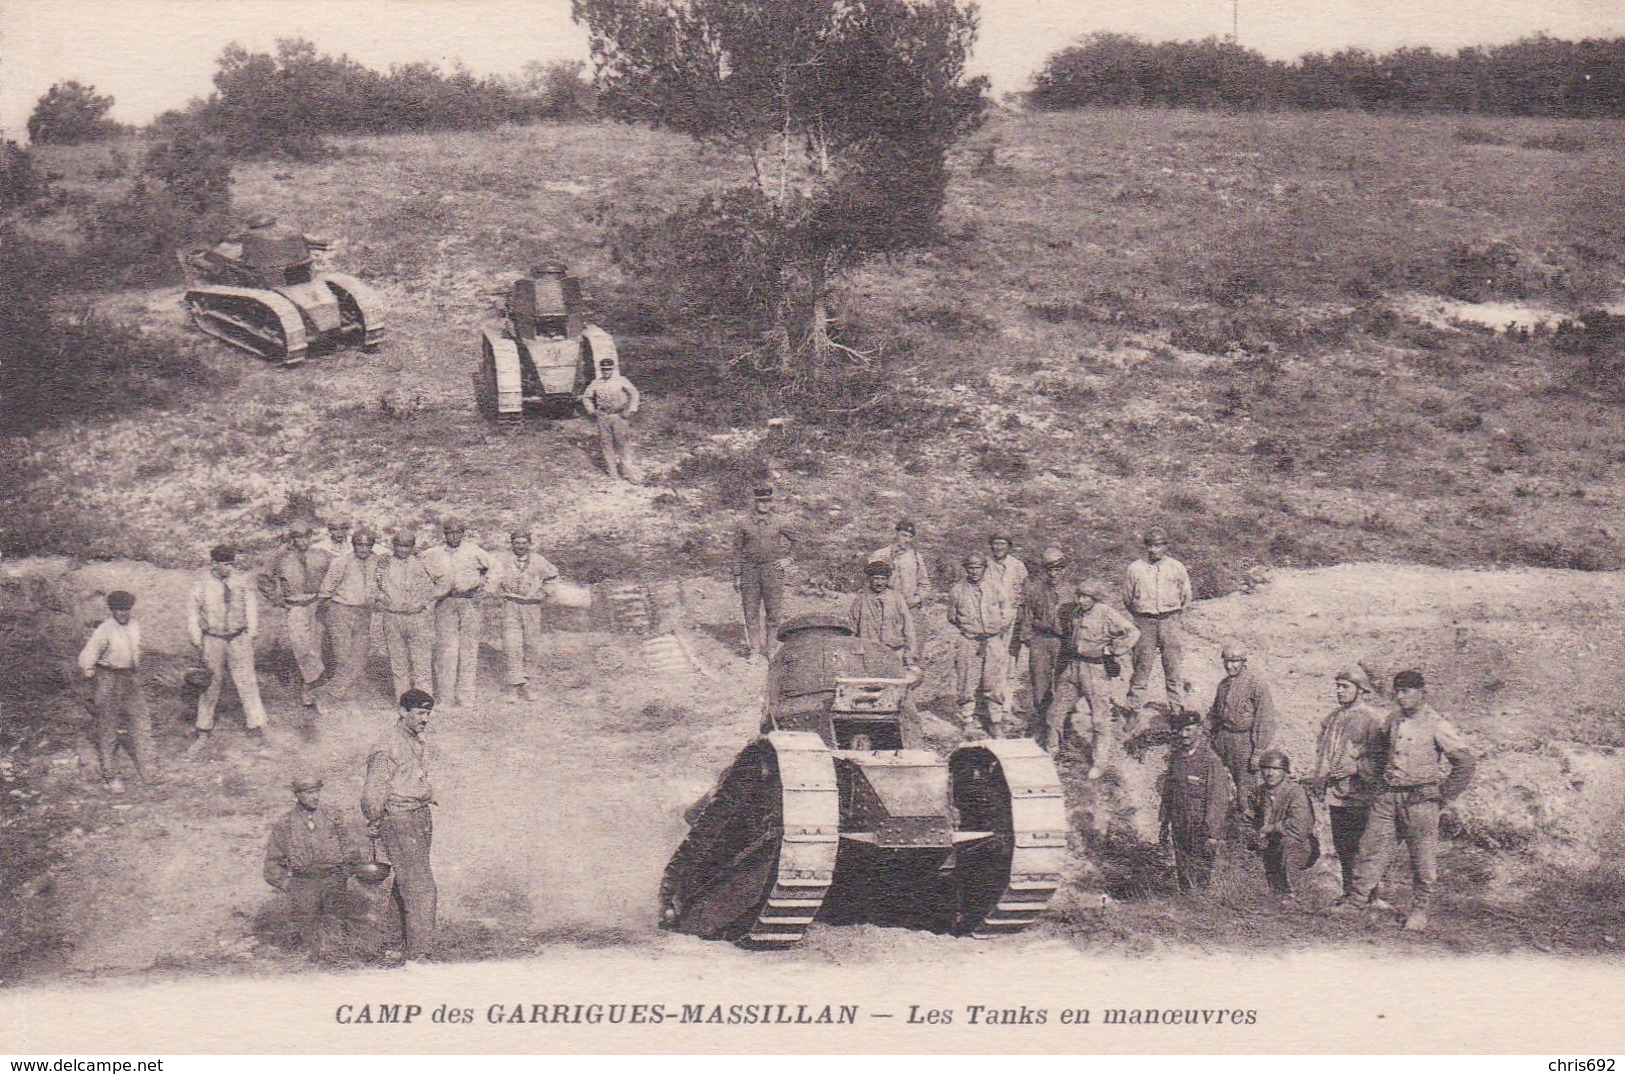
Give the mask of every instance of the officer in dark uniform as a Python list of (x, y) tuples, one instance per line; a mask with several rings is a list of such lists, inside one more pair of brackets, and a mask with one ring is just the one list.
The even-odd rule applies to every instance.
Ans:
[(1159, 823), (1160, 839), (1171, 844), (1175, 857), (1176, 880), (1181, 891), (1201, 891), (1208, 885), (1216, 856), (1227, 822), (1233, 784), (1226, 767), (1207, 742), (1200, 714), (1182, 709), (1170, 721), (1181, 737), (1171, 750), (1163, 783)]

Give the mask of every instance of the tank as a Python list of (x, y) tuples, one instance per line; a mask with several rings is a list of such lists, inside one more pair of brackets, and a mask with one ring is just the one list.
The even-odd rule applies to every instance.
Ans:
[(204, 332), (259, 357), (285, 365), (300, 364), (310, 350), (346, 346), (372, 350), (385, 335), (384, 305), (375, 290), (349, 275), (316, 271), (312, 250), (327, 250), (329, 243), (262, 216), (237, 235), (211, 246), (184, 250), (178, 255), (191, 283), (183, 301), (195, 325)]
[(518, 424), (527, 412), (550, 417), (566, 417), (576, 413), (581, 395), (596, 376), (600, 362), (608, 358), (620, 372), (620, 360), (612, 337), (602, 329), (585, 322), (580, 283), (562, 263), (551, 262), (516, 280), (504, 298), (505, 326), (482, 331), (480, 365), (474, 376), (477, 405), (486, 416), (505, 424)]
[(756, 949), (796, 945), (814, 920), (834, 924), (868, 923), (987, 938), (1017, 932), (1041, 916), (1062, 879), (1068, 827), (1058, 775), (1050, 756), (1031, 740), (992, 740), (961, 746), (945, 761), (934, 751), (905, 747), (905, 668), (891, 650), (856, 638), (845, 618), (819, 615), (791, 619), (780, 630), (781, 646), (770, 663), (763, 735), (740, 752), (710, 793), (688, 811), (689, 832), (666, 867), (660, 893), (661, 927)]

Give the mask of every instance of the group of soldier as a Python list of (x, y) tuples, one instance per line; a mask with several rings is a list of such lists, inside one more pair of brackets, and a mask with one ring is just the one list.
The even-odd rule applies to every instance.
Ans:
[[(1087, 780), (1099, 780), (1111, 763), (1120, 715), (1128, 736), (1146, 711), (1165, 713), (1174, 741), (1162, 781), (1158, 831), (1172, 851), (1179, 889), (1196, 892), (1208, 886), (1220, 847), (1239, 842), (1261, 855), (1268, 889), (1286, 903), (1302, 905), (1305, 871), (1319, 859), (1315, 803), (1325, 803), (1344, 895), (1327, 909), (1334, 913), (1393, 910), (1377, 889), (1400, 843), (1407, 845), (1412, 865), (1412, 899), (1404, 928), (1425, 930), (1438, 869), (1439, 813), (1471, 780), (1476, 763), (1459, 731), (1427, 703), (1424, 676), (1412, 669), (1393, 676), (1391, 704), (1357, 665), (1335, 678), (1336, 707), (1320, 725), (1312, 774), (1303, 782), (1291, 778), (1291, 759), (1274, 742), (1277, 719), (1270, 689), (1239, 643), (1225, 644), (1220, 655), (1226, 672), (1205, 715), (1191, 708), (1191, 684), (1184, 674), (1182, 618), (1194, 597), (1188, 570), (1169, 553), (1168, 533), (1155, 527), (1143, 534), (1144, 554), (1127, 566), (1120, 591), (1127, 614), (1110, 605), (1111, 588), (1101, 581), (1070, 582), (1065, 552), (1046, 547), (1035, 574), (1014, 554), (1009, 532), (991, 532), (987, 552), (969, 551), (945, 600), (955, 700), (965, 739), (1015, 735), (1009, 678), (1023, 648), (1028, 652), (1029, 719), (1024, 732), (1057, 754), (1072, 731), (1088, 754)], [(912, 686), (921, 681), (922, 615), (932, 584), (912, 520), (895, 526), (895, 540), (866, 557), (864, 586), (848, 612), (854, 633), (898, 654)], [(735, 569), (750, 656), (768, 652), (778, 630), (787, 568), (798, 536), (773, 510), (773, 489), (755, 489), (755, 510), (737, 532)], [(1127, 659), (1132, 667), (1125, 704), (1116, 704), (1110, 684)], [(1167, 702), (1147, 708), (1147, 694), (1159, 664)], [(904, 741), (909, 743), (913, 704), (905, 700)]]

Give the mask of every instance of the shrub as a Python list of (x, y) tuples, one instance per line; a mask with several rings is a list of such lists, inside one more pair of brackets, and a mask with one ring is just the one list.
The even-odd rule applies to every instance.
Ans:
[(0, 212), (13, 210), (29, 203), (45, 193), (47, 184), (34, 167), (32, 155), (13, 141), (0, 142)]
[(32, 143), (68, 145), (100, 140), (120, 132), (122, 126), (105, 118), (115, 103), (113, 97), (96, 94), (94, 87), (71, 80), (55, 84), (39, 98), (26, 125)]

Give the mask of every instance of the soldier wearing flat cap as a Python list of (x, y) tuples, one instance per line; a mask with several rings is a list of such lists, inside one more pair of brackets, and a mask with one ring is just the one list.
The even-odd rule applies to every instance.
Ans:
[(920, 607), (932, 588), (929, 573), (924, 559), (915, 546), (917, 531), (916, 524), (907, 518), (896, 522), (894, 541), (872, 553), (868, 558), (870, 562), (881, 560), (887, 562), (892, 568), (890, 585), (904, 600), (911, 612), (918, 616)]
[(1171, 747), (1163, 780), (1159, 818), (1160, 839), (1173, 849), (1177, 885), (1181, 891), (1194, 892), (1207, 888), (1228, 818), (1234, 790), (1229, 773), (1208, 744), (1199, 713), (1179, 709), (1171, 719), (1172, 728), (1179, 734), (1179, 741)]
[(400, 695), (397, 721), (369, 752), (361, 809), (393, 866), (393, 896), (402, 916), (406, 960), (421, 960), (430, 957), (437, 910), (437, 889), (430, 858), (433, 827), (431, 809), (435, 802), (428, 771), (428, 753), (425, 734), (436, 700), (422, 690), (410, 689)]
[(306, 774), (293, 779), (291, 785), (296, 805), (273, 824), (265, 853), (264, 876), (267, 883), (289, 896), (301, 939), (313, 961), (323, 961), (333, 954), (337, 921), (350, 871), (365, 858), (350, 829), (332, 808), (321, 804), (322, 778)]
[(790, 553), (800, 538), (774, 509), (774, 489), (766, 484), (755, 488), (753, 496), (754, 510), (736, 532), (734, 582), (741, 598), (748, 657), (754, 659), (759, 652), (770, 658), (780, 622), (785, 577), (790, 565)]
[(1124, 585), (1124, 597), (1127, 608), (1140, 632), (1140, 640), (1133, 653), (1134, 667), (1127, 699), (1130, 706), (1137, 706), (1145, 700), (1153, 665), (1160, 658), (1168, 707), (1173, 711), (1182, 708), (1191, 689), (1182, 667), (1183, 645), (1182, 617), (1194, 597), (1186, 566), (1167, 553), (1169, 537), (1166, 531), (1158, 526), (1148, 530), (1143, 537), (1145, 555), (1127, 567)]
[(236, 570), (237, 551), (231, 545), (218, 545), (210, 552), (210, 565), (193, 590), (187, 605), (187, 624), (191, 643), (201, 650), (202, 658), (211, 675), (209, 684), (197, 701), (196, 735), (188, 752), (197, 752), (207, 740), (214, 726), (215, 713), (228, 669), (244, 711), (248, 736), (262, 741), (267, 718), (258, 687), (254, 643), (259, 628), (257, 592), (247, 575)]
[(1376, 889), (1401, 842), (1409, 848), (1413, 878), (1411, 907), (1403, 928), (1421, 932), (1428, 927), (1431, 896), (1437, 877), (1439, 818), (1442, 807), (1460, 795), (1471, 781), (1477, 762), (1460, 731), (1428, 704), (1425, 679), (1419, 670), (1403, 670), (1392, 678), (1396, 707), (1368, 750), (1365, 770), (1376, 782), (1376, 790), (1356, 862), (1353, 894), (1333, 905), (1334, 912), (1355, 909), (1392, 909), (1376, 896)]
[(165, 782), (155, 764), (151, 713), (140, 681), (141, 637), (140, 625), (132, 616), (136, 598), (127, 591), (114, 590), (105, 597), (110, 616), (97, 626), (78, 656), (80, 671), (93, 683), (93, 736), (101, 777), (109, 793), (122, 793), (125, 786), (114, 770), (121, 714), (129, 717), (129, 744), (138, 777), (150, 785)]
[(616, 359), (606, 356), (598, 361), (598, 377), (588, 385), (581, 398), (582, 408), (595, 419), (604, 465), (608, 475), (636, 484), (637, 478), (633, 470), (629, 418), (637, 414), (641, 404), (640, 393), (630, 380), (620, 373)]

